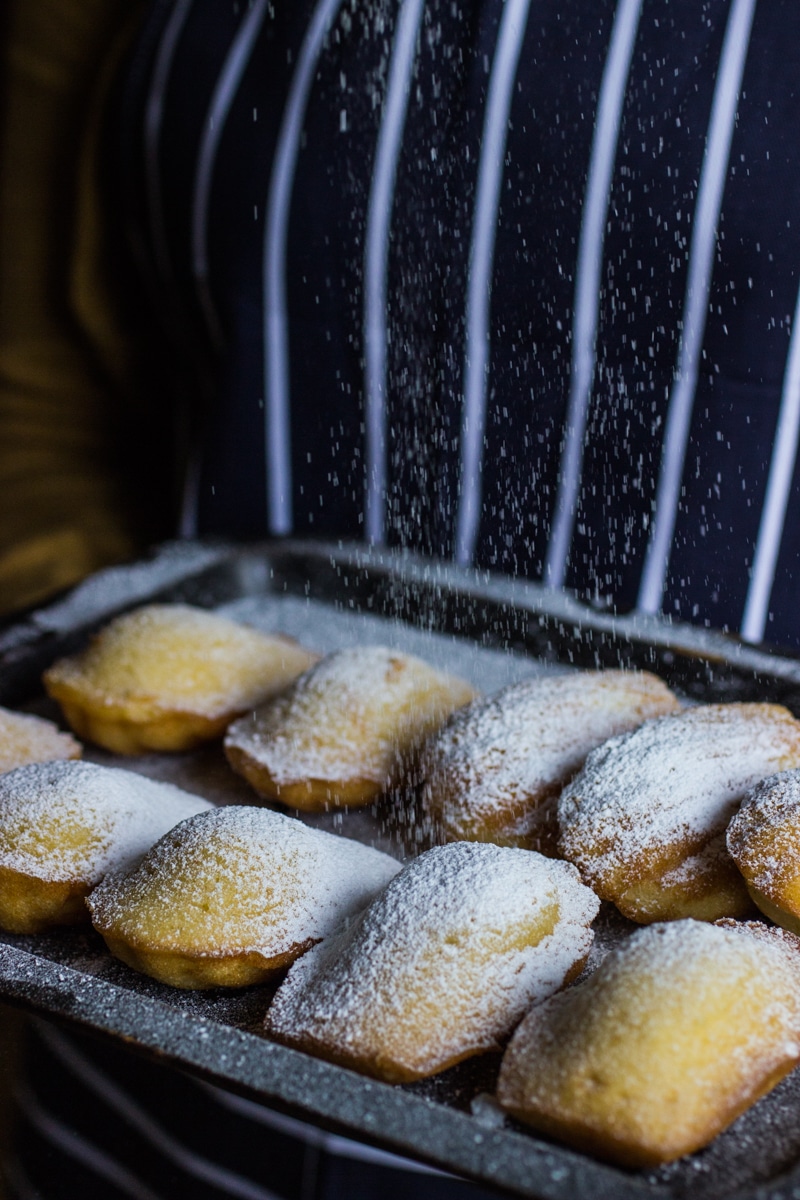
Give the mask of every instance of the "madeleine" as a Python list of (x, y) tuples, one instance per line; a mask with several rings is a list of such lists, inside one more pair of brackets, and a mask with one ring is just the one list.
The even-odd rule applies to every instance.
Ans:
[(82, 762), (68, 761), (23, 766), (0, 776), (0, 927), (18, 933), (37, 933), (51, 926), (88, 921), (85, 897), (107, 872), (129, 866), (175, 824), (212, 806), (205, 800), (166, 783), (154, 781), (129, 771)]
[(582, 765), (590, 751), (612, 736), (635, 728), (648, 719), (679, 709), (679, 701), (661, 680), (650, 673), (611, 671), (579, 671), (558, 677), (534, 679), (516, 683), (459, 711), (427, 742), (422, 755), (423, 805), (441, 841), (485, 841), (554, 853), (558, 832), (556, 803), (559, 792)]
[(701, 1148), (794, 1068), (800, 1057), (800, 942), (790, 934), (755, 924), (728, 922), (712, 925), (688, 920), (640, 929), (619, 949), (612, 951), (589, 979), (533, 1008), (517, 1030), (504, 1056), (498, 1083), (498, 1099), (505, 1109), (526, 1124), (575, 1148), (629, 1167), (648, 1167), (668, 1162)]
[(266, 981), (334, 929), (343, 919), (368, 904), (400, 868), (394, 859), (360, 843), (310, 828), (297, 820), (260, 807), (227, 806), (185, 821), (156, 843), (133, 871), (108, 875), (88, 898), (93, 923), (113, 953), (133, 968), (180, 988), (236, 987)]
[(610, 740), (589, 755), (582, 771), (563, 791), (558, 802), (561, 854), (577, 865), (585, 882), (630, 918), (641, 923), (690, 917), (707, 920), (747, 915), (753, 907), (744, 882), (725, 846), (725, 829), (749, 788), (765, 776), (800, 764), (800, 723), (783, 707), (771, 704), (739, 703), (692, 708), (648, 722), (634, 732)]
[(288, 638), (264, 634), (211, 612), (179, 604), (146, 606), (117, 618), (95, 636), (83, 652), (57, 661), (43, 674), (47, 693), (59, 703), (70, 726), (80, 736), (119, 754), (134, 755), (150, 751), (181, 751), (222, 735), (233, 719), (282, 689), (319, 657)]
[(31, 763), (78, 759), (82, 754), (82, 745), (69, 734), (61, 731), (53, 722), (36, 716), (14, 712), (0, 707), (0, 773)]
[(296, 963), (275, 996), (266, 1018), (266, 1032), (284, 1043), (393, 1083), (420, 1079), (502, 1044), (531, 1004), (551, 994), (580, 971), (593, 941), (591, 925), (600, 905), (592, 892), (581, 884), (574, 867), (529, 851), (475, 843), (455, 843), (426, 852), (404, 869), (366, 911)]
[(232, 725), (225, 739), (225, 751), (234, 770), (243, 775), (260, 795), (309, 812), (333, 807), (366, 805), (381, 793), (408, 780), (414, 773), (417, 753), (424, 738), (445, 721), (453, 711), (475, 697), (474, 689), (465, 680), (443, 673), (418, 658), (381, 646), (367, 646), (337, 651), (316, 664), (283, 693)]

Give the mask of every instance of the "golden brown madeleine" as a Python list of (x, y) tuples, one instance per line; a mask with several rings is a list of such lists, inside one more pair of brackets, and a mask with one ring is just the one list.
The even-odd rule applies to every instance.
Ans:
[(367, 646), (334, 652), (309, 670), (286, 691), (230, 727), (224, 743), (230, 764), (263, 796), (303, 810), (316, 811), (333, 806), (365, 805), (386, 789), (402, 781), (422, 740), (454, 711), (474, 698), (475, 690), (464, 680), (441, 672), (416, 657), (381, 646)]
[(423, 804), (441, 841), (487, 841), (554, 852), (557, 836), (556, 801), (559, 791), (580, 767), (589, 752), (610, 737), (635, 728), (647, 719), (679, 709), (679, 702), (662, 681), (652, 674), (611, 670), (576, 672), (554, 678), (531, 679), (508, 686), (490, 698), (480, 699), (454, 715), (427, 743), (422, 754)]
[(175, 787), (126, 771), (82, 762), (68, 761), (23, 766), (0, 776), (0, 926), (16, 933), (37, 933), (50, 926), (89, 920), (84, 898), (109, 870), (127, 867), (177, 822), (211, 807), (207, 801)]
[(266, 1019), (266, 1032), (289, 1045), (388, 1081), (399, 1082), (425, 1077), (478, 1053), (497, 1048), (531, 1004), (556, 990), (579, 972), (594, 938), (590, 927), (600, 904), (571, 866), (533, 852), (474, 843), (457, 843), (427, 851), (403, 870), (364, 913), (297, 962), (278, 991)]
[(286, 966), (349, 915), (368, 904), (400, 868), (399, 862), (358, 842), (309, 828), (297, 820), (263, 808), (230, 806), (218, 809), (182, 823), (158, 842), (132, 872), (109, 875), (88, 899), (93, 922), (114, 954), (131, 966), (173, 986), (187, 988), (232, 987), (261, 982)]
[(498, 1098), (503, 1107), (527, 1124), (576, 1148), (632, 1168), (669, 1162), (704, 1146), (792, 1069), (800, 1057), (800, 957), (784, 932), (731, 922), (724, 927), (687, 920), (639, 930), (620, 948), (612, 952), (589, 979), (535, 1007), (522, 1022), (505, 1053), (498, 1084)]
[(752, 906), (743, 881), (724, 847), (723, 835), (731, 817), (747, 790), (765, 776), (800, 763), (800, 725), (784, 707), (767, 704), (728, 704), (693, 708), (648, 722), (633, 733), (614, 738), (590, 754), (582, 771), (564, 790), (558, 802), (561, 854), (577, 865), (583, 878), (604, 899), (612, 900), (626, 916), (641, 923), (689, 916), (704, 920), (747, 915)]
[(727, 833), (727, 847), (745, 880), (749, 892), (757, 905), (770, 919), (800, 935), (800, 771), (793, 770), (774, 775), (764, 780), (749, 792), (730, 824)]
[(184, 750), (221, 735), (234, 718), (281, 690), (319, 657), (288, 638), (264, 634), (211, 612), (177, 604), (147, 606), (115, 619), (95, 637), (82, 653), (56, 661), (43, 676), (47, 692), (58, 701), (70, 726), (81, 736), (120, 754)]
[(82, 746), (70, 734), (60, 731), (53, 722), (32, 715), (22, 714), (0, 707), (0, 773), (27, 764), (81, 758)]

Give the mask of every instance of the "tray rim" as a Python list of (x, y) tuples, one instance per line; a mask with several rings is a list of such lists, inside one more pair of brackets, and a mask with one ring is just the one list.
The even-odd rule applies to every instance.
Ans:
[(457, 592), (477, 604), (483, 602), (512, 609), (564, 634), (601, 638), (623, 646), (640, 646), (667, 654), (667, 667), (671, 658), (685, 657), (770, 678), (800, 687), (800, 656), (776, 647), (747, 643), (736, 635), (679, 622), (668, 616), (607, 612), (593, 608), (568, 594), (535, 582), (482, 569), (460, 567), (448, 561), (423, 557), (409, 551), (366, 546), (357, 542), (286, 539), (239, 544), (211, 539), (160, 544), (145, 558), (96, 572), (54, 601), (0, 627), (0, 675), (36, 651), (57, 655), (61, 639), (79, 636), (133, 606), (166, 597), (224, 567), (239, 567), (248, 589), (265, 590), (265, 563), (304, 565), (317, 570), (322, 568), (345, 579), (363, 577), (446, 593)]
[[(654, 1188), (633, 1175), (555, 1144), (546, 1143), (525, 1132), (487, 1127), (466, 1112), (331, 1064), (236, 1027), (211, 1020), (101, 978), (4, 943), (0, 945), (0, 973), (3, 1000), (89, 1032), (109, 1036), (162, 1063), (171, 1064), (282, 1112), (349, 1138), (355, 1138), (404, 1157), (411, 1157), (493, 1188), (546, 1200), (570, 1200), (589, 1192), (598, 1200), (640, 1200), (654, 1195)], [(395, 1124), (380, 1129), (378, 1122), (388, 1116)], [(413, 1128), (414, 1150), (407, 1141), (409, 1124)], [(218, 1066), (220, 1054), (230, 1064), (224, 1071)]]

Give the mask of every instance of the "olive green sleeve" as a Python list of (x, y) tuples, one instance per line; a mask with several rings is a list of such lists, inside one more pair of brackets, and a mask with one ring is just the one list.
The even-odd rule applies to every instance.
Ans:
[[(104, 98), (143, 7), (137, 0), (7, 0), (2, 56), (3, 108), (0, 135), (0, 575), (0, 613), (36, 603), (102, 565), (132, 557), (150, 533), (125, 478), (133, 464), (126, 460), (126, 431), (148, 418), (138, 411), (132, 347), (119, 314), (107, 252), (108, 233), (98, 178)], [(146, 487), (147, 466), (138, 471)]]

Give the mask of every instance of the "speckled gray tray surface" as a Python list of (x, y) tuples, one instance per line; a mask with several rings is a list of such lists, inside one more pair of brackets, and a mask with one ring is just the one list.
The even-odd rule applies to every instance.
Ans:
[[(186, 993), (158, 984), (114, 961), (93, 931), (63, 930), (32, 938), (0, 933), (0, 997), (45, 1015), (81, 1025), (312, 1123), (427, 1162), (515, 1195), (561, 1200), (753, 1197), (800, 1198), (800, 1071), (793, 1074), (702, 1152), (655, 1172), (624, 1172), (536, 1137), (500, 1114), (490, 1099), (499, 1062), (495, 1056), (472, 1060), (420, 1084), (390, 1087), (269, 1042), (259, 1031), (272, 992), (266, 986), (237, 992)], [(39, 689), (40, 670), (54, 658), (76, 647), (113, 613), (151, 599), (183, 600), (216, 609), (266, 630), (282, 630), (323, 651), (355, 643), (388, 642), (464, 674), (488, 692), (532, 673), (603, 664), (654, 668), (689, 699), (779, 699), (800, 714), (800, 662), (692, 629), (598, 613), (540, 588), (407, 558), (323, 545), (283, 544), (246, 549), (188, 544), (166, 547), (151, 561), (102, 573), (59, 602), (0, 632), (0, 702), (55, 716)], [(172, 781), (221, 803), (251, 803), (248, 786), (230, 772), (217, 745), (188, 754), (127, 759), (126, 767)], [(374, 844), (402, 858), (414, 851), (414, 833), (385, 802), (367, 811), (321, 815), (313, 823)], [(598, 923), (594, 963), (629, 927), (605, 908)], [(111, 762), (110, 756), (90, 750), (94, 761)]]

